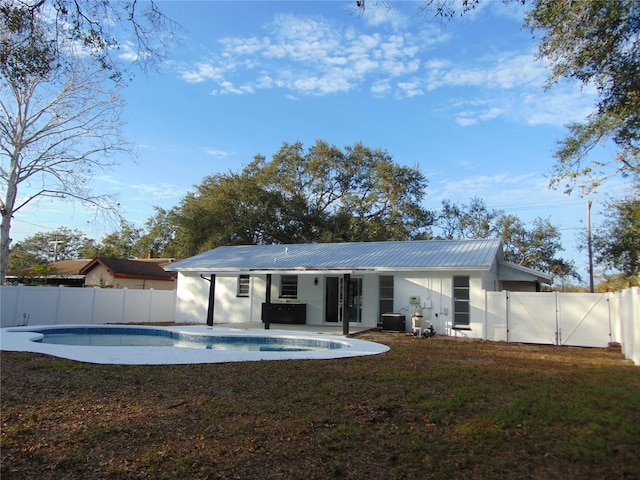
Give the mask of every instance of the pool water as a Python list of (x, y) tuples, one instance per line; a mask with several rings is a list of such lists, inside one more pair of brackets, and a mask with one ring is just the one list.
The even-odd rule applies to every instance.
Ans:
[(345, 348), (347, 344), (337, 341), (284, 337), (244, 336), (196, 335), (157, 329), (152, 329), (89, 327), (75, 328), (31, 330), (43, 336), (33, 341), (48, 344), (83, 346), (108, 347), (175, 347), (218, 350), (249, 351), (318, 351)]

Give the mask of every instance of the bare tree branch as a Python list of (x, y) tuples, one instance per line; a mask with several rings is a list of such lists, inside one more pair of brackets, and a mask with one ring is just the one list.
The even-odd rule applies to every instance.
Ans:
[[(96, 171), (108, 169), (116, 163), (115, 154), (132, 155), (132, 146), (122, 138), (120, 114), (122, 103), (117, 91), (105, 90), (105, 71), (88, 68), (80, 62), (67, 64), (74, 68), (56, 71), (55, 75), (39, 76), (12, 75), (11, 71), (1, 66), (0, 103), (0, 178), (3, 196), (1, 207), (2, 213), (0, 282), (4, 282), (8, 253), (11, 241), (9, 235), (13, 216), (24, 207), (39, 198), (73, 199), (115, 217), (119, 215), (113, 196), (94, 194), (91, 183)], [(42, 183), (40, 188), (29, 188), (38, 182)], [(19, 196), (23, 188), (26, 196)]]

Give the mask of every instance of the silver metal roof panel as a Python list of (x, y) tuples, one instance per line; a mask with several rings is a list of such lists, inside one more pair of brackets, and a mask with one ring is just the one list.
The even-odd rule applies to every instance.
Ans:
[(219, 247), (189, 258), (167, 265), (165, 269), (171, 271), (222, 272), (227, 271), (241, 271), (338, 270), (443, 269), (489, 269), (501, 251), (501, 241), (497, 239), (480, 239), (478, 240), (440, 240), (385, 242), (295, 244), (231, 246)]

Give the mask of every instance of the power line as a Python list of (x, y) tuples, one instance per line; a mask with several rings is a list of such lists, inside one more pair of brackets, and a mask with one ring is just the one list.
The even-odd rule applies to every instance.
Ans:
[(54, 231), (55, 230), (58, 228), (54, 228), (42, 225), (37, 224), (23, 220), (14, 218), (13, 221), (15, 223), (21, 223), (26, 224), (40, 228), (41, 228)]
[[(486, 205), (486, 208), (490, 210), (518, 211), (525, 210), (532, 210), (544, 208), (546, 209), (553, 208), (563, 208), (571, 206), (583, 205), (583, 200), (567, 200), (565, 201), (558, 201), (542, 203), (529, 203), (503, 206), (499, 205)], [(442, 210), (442, 208), (436, 208), (432, 210)]]
[(551, 203), (540, 203), (526, 204), (503, 206), (496, 206), (488, 207), (486, 208), (505, 210), (513, 211), (528, 210), (533, 210), (543, 208), (547, 209), (550, 208), (563, 208), (575, 204), (576, 206), (583, 203), (581, 199), (580, 201), (553, 202)]

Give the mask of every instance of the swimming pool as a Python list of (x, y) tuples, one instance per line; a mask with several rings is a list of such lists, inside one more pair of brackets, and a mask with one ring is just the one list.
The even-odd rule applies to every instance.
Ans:
[(296, 359), (327, 359), (379, 354), (388, 350), (387, 346), (372, 342), (337, 336), (287, 331), (197, 326), (179, 327), (162, 327), (107, 325), (61, 325), (53, 326), (13, 327), (0, 329), (0, 349), (8, 351), (23, 351), (47, 354), (69, 359), (99, 364), (177, 364)]
[(35, 342), (62, 345), (73, 345), (103, 347), (175, 347), (223, 350), (264, 351), (317, 351), (330, 349), (349, 348), (349, 343), (333, 340), (322, 340), (303, 337), (228, 335), (209, 335), (150, 328), (90, 326), (92, 327), (68, 327), (37, 329), (30, 330), (34, 333), (42, 334), (41, 338), (31, 339)]

